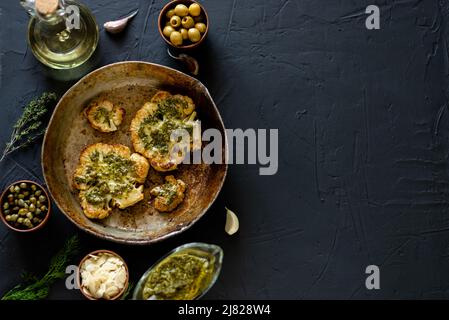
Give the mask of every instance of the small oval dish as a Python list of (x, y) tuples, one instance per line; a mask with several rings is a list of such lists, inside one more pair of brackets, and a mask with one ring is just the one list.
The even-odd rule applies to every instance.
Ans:
[(43, 227), (48, 220), (51, 210), (51, 201), (46, 190), (39, 184), (33, 181), (27, 180), (21, 180), (13, 183), (4, 190), (0, 198), (0, 218), (7, 227), (17, 232), (26, 233), (35, 231)]
[(205, 295), (215, 283), (220, 273), (223, 260), (223, 251), (219, 246), (210, 244), (200, 243), (189, 243), (176, 248), (160, 259), (145, 272), (138, 282), (134, 290), (132, 300), (195, 300), (199, 299)]
[(89, 300), (116, 300), (121, 298), (128, 288), (129, 280), (129, 273), (128, 268), (123, 258), (114, 252), (107, 250), (96, 250), (86, 255), (81, 261), (78, 267), (78, 275), (77, 277), (78, 285), (82, 294)]

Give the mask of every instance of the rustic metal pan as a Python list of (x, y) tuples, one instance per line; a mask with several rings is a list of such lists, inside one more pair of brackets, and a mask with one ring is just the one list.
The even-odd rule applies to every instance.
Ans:
[[(48, 189), (59, 208), (72, 222), (82, 229), (98, 237), (117, 242), (133, 244), (148, 244), (170, 237), (187, 229), (203, 216), (216, 198), (223, 185), (227, 170), (224, 158), (227, 147), (223, 122), (214, 102), (205, 86), (197, 80), (178, 71), (159, 65), (143, 62), (120, 62), (103, 67), (87, 75), (72, 87), (60, 100), (54, 111), (44, 138), (42, 153), (42, 163), (44, 176)], [(150, 203), (149, 189), (162, 182), (165, 175), (151, 169), (145, 187), (145, 199), (136, 205), (124, 210), (115, 209), (109, 218), (102, 220), (90, 220), (83, 213), (78, 201), (78, 193), (72, 186), (72, 178), (81, 150), (89, 144), (98, 142), (111, 143), (122, 143), (132, 149), (129, 132), (129, 125), (134, 114), (156, 91), (161, 89), (190, 96), (197, 106), (198, 115), (202, 125), (202, 129), (215, 128), (219, 130), (224, 138), (222, 148), (223, 164), (202, 164), (192, 165), (182, 164), (173, 174), (187, 183), (188, 189), (185, 200), (173, 213), (158, 213)], [(105, 95), (115, 103), (119, 104), (127, 111), (124, 122), (116, 133), (100, 133), (91, 128), (83, 115), (83, 110), (88, 102), (99, 95)]]

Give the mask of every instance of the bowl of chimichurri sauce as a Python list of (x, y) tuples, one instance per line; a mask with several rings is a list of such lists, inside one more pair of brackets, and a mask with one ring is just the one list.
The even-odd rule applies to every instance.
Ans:
[(133, 293), (133, 300), (192, 300), (201, 298), (215, 283), (219, 275), (223, 259), (223, 251), (219, 246), (202, 243), (189, 243), (176, 248), (163, 257), (147, 270), (143, 276), (139, 280)]

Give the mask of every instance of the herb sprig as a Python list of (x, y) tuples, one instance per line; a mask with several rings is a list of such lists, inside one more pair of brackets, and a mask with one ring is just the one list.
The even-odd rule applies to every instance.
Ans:
[(18, 285), (4, 295), (0, 300), (38, 300), (46, 298), (48, 296), (51, 285), (56, 281), (65, 277), (65, 270), (71, 258), (77, 253), (79, 246), (79, 240), (76, 235), (67, 240), (64, 247), (52, 258), (48, 272), (40, 279), (33, 275), (27, 274), (23, 276), (26, 283)]
[(23, 113), (14, 126), (9, 142), (6, 143), (6, 146), (0, 158), (0, 162), (9, 154), (21, 148), (28, 146), (45, 132), (45, 127), (43, 124), (43, 118), (46, 114), (50, 106), (54, 105), (57, 100), (57, 97), (55, 93), (51, 93), (45, 92), (38, 98), (31, 101), (24, 109)]

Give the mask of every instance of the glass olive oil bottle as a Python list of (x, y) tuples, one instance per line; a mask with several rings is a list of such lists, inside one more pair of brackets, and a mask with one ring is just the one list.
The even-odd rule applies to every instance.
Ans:
[(79, 67), (87, 61), (93, 54), (96, 50), (99, 38), (99, 33), (97, 24), (94, 17), (86, 6), (71, 0), (21, 0), (21, 4), (27, 11), (31, 17), (28, 28), (28, 43), (35, 57), (42, 63), (50, 68), (54, 69), (67, 70)]

